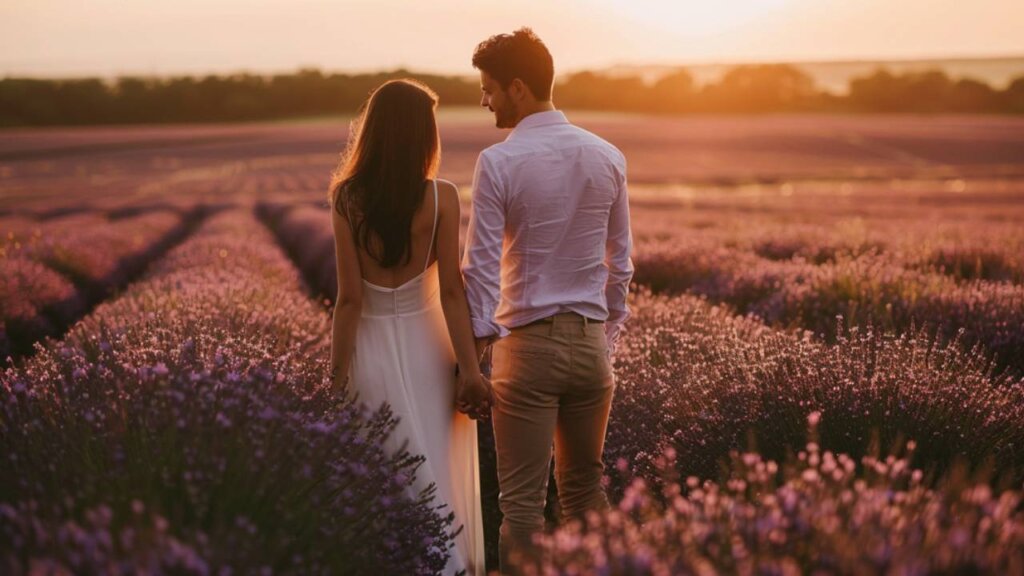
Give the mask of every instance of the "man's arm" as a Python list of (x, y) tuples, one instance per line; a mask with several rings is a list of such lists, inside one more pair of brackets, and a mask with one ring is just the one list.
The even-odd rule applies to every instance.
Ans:
[(619, 178), (619, 187), (617, 196), (611, 207), (608, 225), (608, 234), (606, 246), (606, 262), (609, 272), (605, 293), (609, 316), (605, 326), (609, 351), (609, 357), (613, 355), (623, 323), (631, 315), (626, 301), (630, 283), (634, 270), (631, 258), (632, 243), (625, 167), (624, 163)]
[(500, 297), (500, 262), (503, 246), (505, 222), (505, 209), (500, 181), (491, 161), (482, 153), (478, 158), (474, 175), (472, 205), (462, 266), (474, 335), (476, 339), (478, 354), (492, 340), (501, 334), (501, 327), (496, 323), (494, 318)]

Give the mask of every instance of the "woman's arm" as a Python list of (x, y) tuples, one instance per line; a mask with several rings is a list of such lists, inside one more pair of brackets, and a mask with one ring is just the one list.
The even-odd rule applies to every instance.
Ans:
[(481, 372), (465, 289), (459, 263), (459, 242), (460, 206), (457, 189), (448, 183), (439, 180), (439, 221), (436, 245), (438, 260), (441, 302), (459, 368), (459, 409), (473, 410), (472, 416), (485, 418), (489, 413), (490, 391)]
[(339, 392), (347, 377), (355, 344), (356, 332), (361, 314), (362, 300), (361, 272), (359, 264), (357, 250), (348, 220), (333, 206), (331, 210), (332, 225), (334, 233), (338, 290), (333, 316), (332, 332), (331, 361), (332, 372), (335, 376), (335, 389)]

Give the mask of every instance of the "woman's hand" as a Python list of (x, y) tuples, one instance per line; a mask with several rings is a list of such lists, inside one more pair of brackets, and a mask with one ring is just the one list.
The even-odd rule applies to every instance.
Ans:
[(490, 412), (493, 399), (490, 383), (478, 369), (469, 374), (460, 370), (457, 375), (456, 396), (456, 406), (457, 410), (466, 414), (473, 420), (486, 420), (490, 418)]
[(339, 400), (345, 400), (347, 397), (347, 393), (349, 381), (349, 376), (339, 377), (339, 368), (335, 366), (331, 374), (331, 381), (330, 388), (331, 396)]

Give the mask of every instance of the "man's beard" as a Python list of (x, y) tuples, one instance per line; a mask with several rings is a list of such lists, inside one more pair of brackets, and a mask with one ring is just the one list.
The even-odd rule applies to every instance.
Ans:
[(514, 106), (508, 105), (494, 109), (496, 121), (496, 128), (514, 128), (516, 123), (516, 114)]

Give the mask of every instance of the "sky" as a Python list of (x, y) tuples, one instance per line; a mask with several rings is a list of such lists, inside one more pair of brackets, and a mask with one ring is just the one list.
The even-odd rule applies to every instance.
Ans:
[(529, 25), (540, 35), (554, 55), (558, 72), (626, 65), (665, 65), (707, 63), (936, 58), (970, 56), (1024, 56), (1024, 1), (1020, 0), (517, 0), (21, 0), (0, 0), (0, 75), (51, 77), (190, 74), (238, 72), (289, 72), (301, 67), (358, 72), (403, 67), (414, 71), (473, 75), (470, 59), (474, 46), (489, 35)]

